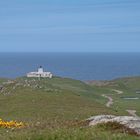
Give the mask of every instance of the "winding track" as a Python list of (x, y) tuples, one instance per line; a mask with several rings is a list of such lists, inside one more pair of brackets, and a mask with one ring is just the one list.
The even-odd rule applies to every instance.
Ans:
[(111, 107), (112, 103), (113, 105), (113, 101), (112, 97), (102, 94), (104, 95), (101, 95), (109, 100), (106, 104), (106, 107)]
[[(106, 103), (106, 107), (111, 107), (111, 106), (113, 103), (113, 98), (109, 96), (102, 94), (103, 97), (108, 99), (108, 102)], [(118, 94), (123, 94), (123, 91), (118, 90), (114, 89), (111, 90), (115, 92)]]
[[(135, 113), (138, 111), (134, 110), (126, 110), (129, 114), (130, 115), (136, 117), (140, 117)], [(118, 90), (114, 89), (111, 90), (115, 92), (118, 94), (123, 94), (123, 91)]]
[[(113, 98), (109, 96), (102, 94), (103, 97), (108, 99), (108, 102), (106, 103), (106, 107), (111, 107), (111, 106), (113, 103)], [(136, 114), (136, 110), (126, 110), (129, 114), (130, 115), (136, 117), (140, 117)], [(115, 92), (118, 94), (123, 94), (123, 91), (118, 90), (114, 89), (111, 90)]]

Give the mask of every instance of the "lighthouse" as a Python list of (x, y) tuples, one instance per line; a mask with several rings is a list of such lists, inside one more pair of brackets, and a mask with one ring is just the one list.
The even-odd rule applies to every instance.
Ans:
[(31, 72), (27, 73), (27, 77), (39, 77), (48, 78), (52, 78), (53, 74), (50, 72), (46, 72), (44, 71), (42, 66), (39, 67), (37, 72)]
[(44, 73), (43, 67), (41, 65), (38, 69), (38, 73), (40, 74)]

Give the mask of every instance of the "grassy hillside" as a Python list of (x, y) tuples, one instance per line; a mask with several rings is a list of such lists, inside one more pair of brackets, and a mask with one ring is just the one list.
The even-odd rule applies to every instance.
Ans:
[[(125, 113), (127, 114), (126, 110), (135, 110), (137, 111), (137, 115), (140, 115), (140, 77), (127, 77), (125, 78), (121, 78), (110, 81), (90, 81), (89, 84), (93, 87), (95, 88), (98, 93), (98, 96), (100, 93), (100, 95), (105, 93), (107, 95), (112, 97), (114, 101), (114, 103), (112, 107), (112, 109), (116, 110), (118, 114), (122, 114)], [(117, 93), (116, 90), (123, 92), (120, 94)], [(105, 101), (103, 100), (99, 100), (103, 103), (105, 103)], [(129, 98), (131, 99), (128, 99)], [(135, 99), (136, 98), (138, 99)]]
[(40, 119), (53, 118), (57, 117), (68, 119), (83, 119), (92, 115), (98, 114), (101, 113), (110, 113), (111, 111), (112, 110), (106, 108), (96, 101), (96, 100), (100, 98), (101, 97), (96, 94), (94, 94), (94, 88), (90, 87), (90, 86), (83, 83), (83, 82), (70, 79), (56, 77), (52, 79), (40, 79), (29, 78), (31, 79), (24, 78), (20, 78), (8, 84), (4, 85), (4, 88), (0, 96), (0, 107), (1, 117), (3, 117), (7, 119), (15, 119), (13, 118), (26, 120), (35, 119), (33, 120)]
[[(123, 110), (116, 112), (113, 104), (113, 108), (107, 108), (105, 105), (106, 100), (100, 95), (105, 92), (107, 95), (111, 88), (116, 88), (116, 84), (115, 86), (110, 88), (110, 85), (101, 87), (86, 84), (80, 81), (66, 78), (55, 77), (51, 79), (47, 79), (29, 78), (24, 77), (9, 81), (1, 81), (0, 98), (0, 117), (6, 120), (16, 120), (26, 122), (29, 124), (29, 128), (19, 130), (13, 129), (0, 129), (0, 139), (7, 140), (7, 139), (14, 140), (24, 139), (35, 140), (43, 140), (47, 139), (52, 140), (62, 140), (60, 139), (69, 140), (76, 140), (80, 139), (83, 140), (92, 138), (97, 139), (103, 140), (111, 138), (111, 140), (116, 139), (117, 136), (120, 139), (137, 139), (139, 138), (118, 132), (117, 131), (115, 136), (111, 134), (109, 130), (101, 130), (101, 128), (88, 128), (83, 120), (84, 120), (94, 115), (105, 114), (125, 114)], [(119, 83), (119, 79), (113, 83), (118, 82), (118, 88), (122, 89), (126, 92), (128, 90), (122, 88)], [(119, 98), (114, 93), (114, 98)], [(112, 135), (109, 137), (107, 136)]]

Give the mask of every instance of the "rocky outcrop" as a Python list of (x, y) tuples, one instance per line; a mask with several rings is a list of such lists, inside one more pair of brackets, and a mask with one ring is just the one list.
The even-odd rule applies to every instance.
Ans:
[(139, 116), (135, 113), (138, 111), (134, 110), (125, 110), (132, 116), (137, 117)]
[(86, 120), (89, 121), (89, 126), (94, 126), (98, 124), (106, 123), (111, 122), (115, 122), (119, 123), (132, 130), (136, 133), (138, 134), (136, 135), (140, 135), (140, 119), (139, 117), (129, 116), (122, 116), (106, 115), (102, 115), (98, 116), (95, 116), (88, 119)]

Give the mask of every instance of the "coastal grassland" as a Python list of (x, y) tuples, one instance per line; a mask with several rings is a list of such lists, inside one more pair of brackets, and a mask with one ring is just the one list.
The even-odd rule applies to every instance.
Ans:
[(54, 119), (54, 118), (69, 119), (84, 119), (93, 115), (102, 114), (100, 113), (107, 114), (112, 113), (112, 110), (107, 108), (98, 102), (96, 100), (100, 98), (101, 97), (95, 94), (94, 93), (94, 89), (88, 85), (80, 81), (64, 78), (54, 77), (56, 78), (50, 79), (36, 79), (30, 78), (32, 79), (22, 78), (16, 79), (13, 83), (6, 85), (4, 90), (0, 95), (0, 107), (1, 117), (3, 117), (6, 119), (15, 119), (19, 120), (20, 119), (28, 121), (33, 120), (35, 121), (40, 119), (40, 118), (45, 120), (49, 118)]
[[(118, 106), (118, 108), (120, 108), (124, 110), (128, 109), (132, 110), (136, 110), (137, 111), (137, 115), (139, 115), (140, 117), (140, 77), (131, 77), (129, 78), (117, 79), (116, 82), (117, 83), (119, 88), (125, 93), (121, 95), (120, 95), (117, 97), (116, 97), (114, 106)], [(132, 99), (134, 98), (139, 98), (137, 99)], [(129, 98), (131, 99), (126, 99)]]
[[(92, 85), (98, 94), (99, 95), (100, 95), (104, 94), (109, 96), (113, 98), (113, 105), (110, 107), (117, 113), (123, 115), (127, 115), (129, 114), (125, 111), (128, 110), (136, 110), (138, 116), (139, 115), (140, 117), (140, 77), (129, 77), (127, 78), (121, 78), (110, 81), (108, 81), (100, 82), (103, 83), (103, 84), (99, 86), (94, 82), (94, 84), (90, 83), (90, 85)], [(105, 104), (106, 101), (107, 103), (107, 99), (103, 99), (99, 101), (100, 103)], [(123, 93), (119, 94), (118, 93), (114, 91), (114, 89), (122, 92)], [(134, 98), (139, 98), (137, 99), (132, 99)], [(126, 99), (129, 98), (131, 99)]]
[(50, 129), (38, 128), (30, 128), (18, 130), (8, 130), (0, 129), (0, 139), (5, 140), (125, 140), (139, 140), (139, 137), (138, 137), (134, 135), (128, 134), (124, 132), (120, 132), (124, 130), (122, 129), (123, 130), (117, 129), (119, 130), (112, 130), (101, 126), (98, 126), (94, 127), (85, 127), (81, 128), (77, 127), (61, 128)]
[[(108, 94), (110, 90), (110, 87), (101, 87), (101, 88), (89, 85), (83, 82), (76, 80), (65, 78), (55, 77), (51, 79), (45, 79), (31, 78), (21, 77), (23, 78), (18, 78), (13, 81), (6, 84), (2, 84), (3, 87), (0, 92), (0, 117), (5, 120), (15, 120), (24, 122), (29, 123), (27, 127), (23, 129), (8, 129), (0, 128), (0, 139), (5, 140), (53, 140), (89, 140), (95, 139), (106, 140), (125, 140), (138, 140), (138, 137), (128, 134), (124, 132), (118, 132), (110, 130), (103, 129), (100, 127), (88, 127), (85, 120), (91, 116), (103, 114), (126, 114), (122, 112), (117, 112), (112, 108), (108, 108), (103, 104), (107, 101), (100, 94)], [(115, 93), (113, 96), (117, 98)]]

